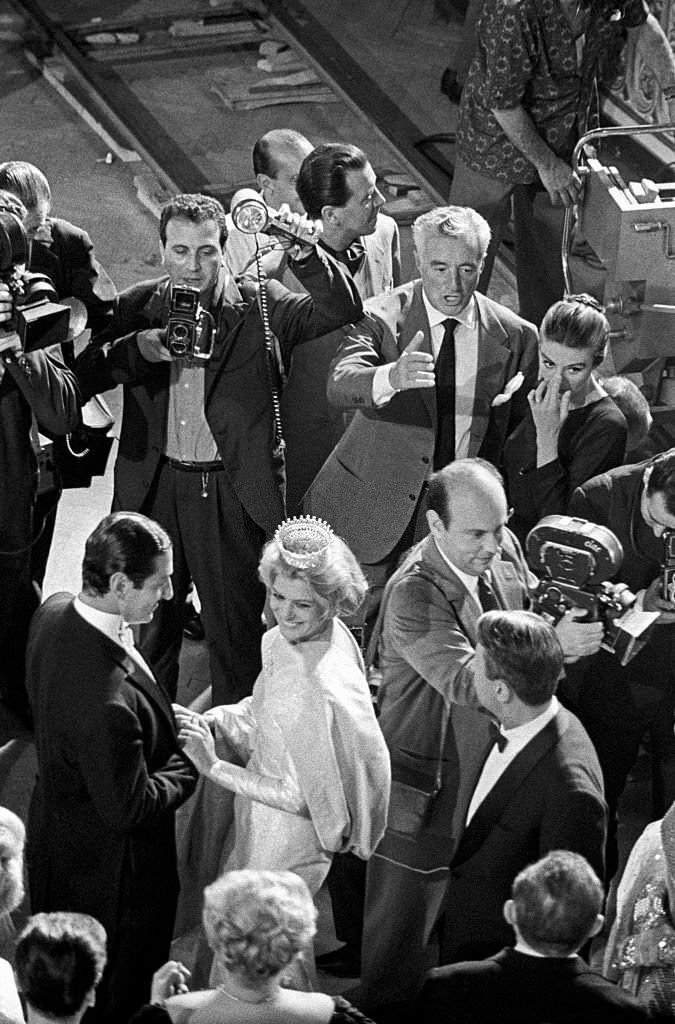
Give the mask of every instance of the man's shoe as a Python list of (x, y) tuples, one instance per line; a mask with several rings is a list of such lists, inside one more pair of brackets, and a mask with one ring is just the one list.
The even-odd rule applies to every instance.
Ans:
[(440, 85), (440, 91), (444, 94), (454, 103), (459, 105), (461, 99), (463, 88), (457, 80), (455, 71), (448, 67), (442, 74)]
[(347, 944), (315, 957), (315, 964), (318, 970), (336, 977), (359, 977), (361, 968), (360, 957), (357, 951)]

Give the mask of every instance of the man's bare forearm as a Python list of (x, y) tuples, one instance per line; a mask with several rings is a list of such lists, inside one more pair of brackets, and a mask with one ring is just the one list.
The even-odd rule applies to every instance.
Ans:
[(555, 154), (538, 132), (528, 113), (522, 106), (508, 109), (493, 109), (492, 112), (510, 142), (535, 166), (544, 187), (555, 205), (571, 205), (577, 201), (580, 187), (580, 180), (569, 165)]

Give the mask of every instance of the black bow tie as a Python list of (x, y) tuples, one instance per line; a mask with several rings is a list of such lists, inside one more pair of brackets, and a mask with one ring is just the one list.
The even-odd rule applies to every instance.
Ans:
[(493, 744), (496, 744), (500, 752), (503, 752), (507, 745), (508, 739), (501, 730), (501, 729), (497, 723), (491, 720), (489, 724), (489, 728), (490, 738)]

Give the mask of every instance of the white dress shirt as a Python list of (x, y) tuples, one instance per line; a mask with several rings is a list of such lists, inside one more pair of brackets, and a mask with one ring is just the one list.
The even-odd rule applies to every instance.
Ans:
[[(479, 322), (475, 300), (473, 296), (462, 311), (452, 316), (457, 322), (454, 334), (455, 344), (455, 458), (468, 457), (476, 387), (478, 360), (478, 340)], [(422, 296), (430, 328), (433, 359), (437, 360), (443, 340), (446, 320), (450, 317), (431, 306), (423, 289)], [(387, 364), (378, 368), (373, 379), (373, 401), (376, 406), (384, 404), (390, 400), (396, 392), (389, 382), (389, 371), (392, 364)]]
[(490, 751), (483, 767), (472, 796), (467, 814), (465, 825), (468, 826), (477, 809), (495, 785), (508, 766), (530, 741), (536, 737), (557, 714), (560, 706), (557, 698), (553, 696), (549, 705), (540, 715), (520, 726), (501, 730), (507, 741), (504, 750), (500, 751), (497, 743)]
[(111, 613), (94, 608), (84, 603), (78, 596), (74, 598), (74, 607), (77, 613), (86, 621), (122, 648), (150, 678), (154, 683), (155, 677), (147, 663), (133, 643), (123, 642), (121, 638), (129, 628), (120, 615), (116, 613)]
[[(483, 610), (478, 593), (478, 585), (479, 579), (477, 576), (468, 574), (459, 569), (443, 552), (434, 538), (434, 543), (441, 558), (451, 570), (455, 573), (467, 590), (469, 594), (474, 600), (482, 614)], [(490, 573), (488, 569), (484, 575), (491, 581)]]

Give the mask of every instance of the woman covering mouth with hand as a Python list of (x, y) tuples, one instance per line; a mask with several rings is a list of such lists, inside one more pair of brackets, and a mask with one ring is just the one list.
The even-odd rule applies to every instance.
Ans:
[(628, 428), (623, 415), (596, 378), (596, 369), (604, 359), (609, 335), (609, 325), (598, 302), (589, 295), (581, 294), (567, 297), (551, 306), (545, 315), (539, 333), (540, 380), (528, 396), (529, 413), (505, 442), (504, 465), (508, 495), (514, 511), (510, 526), (523, 543), (531, 528), (545, 515), (564, 514), (574, 489), (593, 477), (623, 463)]

